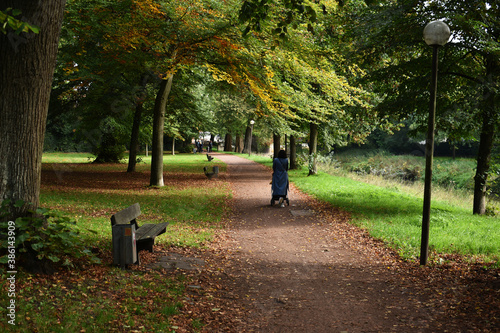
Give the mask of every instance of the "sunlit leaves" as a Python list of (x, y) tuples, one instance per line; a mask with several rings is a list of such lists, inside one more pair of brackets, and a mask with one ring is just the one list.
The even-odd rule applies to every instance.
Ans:
[(0, 11), (0, 33), (7, 34), (9, 30), (13, 31), (18, 35), (23, 32), (30, 32), (39, 33), (40, 30), (38, 26), (24, 22), (15, 17), (21, 15), (21, 11), (17, 9), (7, 8), (6, 10)]

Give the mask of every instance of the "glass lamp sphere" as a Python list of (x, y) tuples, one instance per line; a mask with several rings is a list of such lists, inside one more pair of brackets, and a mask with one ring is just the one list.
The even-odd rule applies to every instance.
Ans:
[(447, 24), (441, 21), (435, 21), (428, 23), (424, 29), (423, 33), (424, 39), (427, 45), (432, 46), (438, 45), (441, 46), (445, 45), (448, 41), (450, 37), (451, 33), (449, 28)]

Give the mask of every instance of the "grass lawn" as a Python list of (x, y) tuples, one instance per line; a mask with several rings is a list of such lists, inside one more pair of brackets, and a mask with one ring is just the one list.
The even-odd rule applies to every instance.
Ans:
[[(321, 200), (328, 202), (347, 211), (351, 212), (354, 223), (366, 229), (374, 237), (382, 240), (387, 244), (395, 249), (406, 259), (416, 259), (420, 252), (421, 229), (423, 204), (423, 196), (406, 192), (404, 186), (395, 182), (388, 186), (381, 186), (367, 183), (346, 177), (336, 176), (321, 172), (317, 175), (308, 177), (306, 169), (289, 171), (290, 179), (297, 187)], [(467, 256), (472, 260), (491, 262), (498, 262), (500, 255), (500, 218), (496, 216), (478, 216), (472, 214), (472, 206), (457, 205), (451, 193), (449, 202), (441, 193), (439, 200), (433, 200), (431, 208), (430, 233), (429, 246), (431, 260), (440, 260), (440, 254), (459, 254)], [(251, 159), (270, 166), (272, 165), (271, 158), (253, 155)], [(452, 190), (447, 189), (447, 194)]]
[[(82, 233), (91, 243), (98, 242), (101, 247), (110, 247), (110, 218), (112, 214), (137, 202), (141, 205), (142, 216), (138, 219), (139, 223), (155, 223), (155, 221), (166, 221), (170, 223), (166, 236), (159, 237), (156, 242), (184, 246), (198, 246), (209, 239), (211, 234), (210, 229), (215, 227), (222, 218), (226, 205), (221, 204), (229, 199), (230, 195), (228, 185), (220, 181), (214, 182), (207, 180), (203, 172), (203, 166), (209, 165), (205, 155), (181, 154), (164, 156), (164, 187), (149, 187), (150, 158), (142, 157), (143, 162), (138, 164), (135, 173), (126, 173), (127, 165), (105, 164), (72, 163), (73, 159), (79, 161), (83, 160), (87, 154), (45, 154), (43, 158), (43, 169), (41, 195), (41, 205), (62, 211), (75, 218)], [(221, 171), (225, 171), (225, 165), (219, 161), (210, 165), (219, 165)], [(63, 163), (44, 163), (55, 159)]]
[[(82, 236), (102, 260), (102, 264), (94, 265), (85, 264), (73, 269), (65, 269), (51, 276), (28, 274), (20, 270), (16, 276), (16, 326), (7, 324), (7, 305), (12, 298), (6, 292), (0, 293), (0, 314), (4, 319), (0, 324), (1, 332), (103, 332), (108, 331), (131, 332), (175, 332), (179, 326), (190, 328), (192, 332), (202, 331), (205, 324), (226, 318), (220, 308), (230, 306), (226, 298), (223, 304), (215, 304), (216, 300), (210, 296), (210, 280), (204, 288), (198, 289), (200, 281), (196, 275), (170, 273), (141, 266), (126, 271), (112, 266), (110, 215), (136, 202), (140, 203), (143, 215), (139, 219), (139, 223), (170, 222), (166, 234), (159, 236), (156, 241), (158, 252), (176, 249), (180, 251), (203, 251), (204, 244), (213, 238), (228, 210), (227, 203), (231, 196), (229, 185), (222, 178), (210, 182), (203, 173), (203, 165), (219, 165), (221, 172), (225, 172), (225, 165), (219, 161), (208, 162), (205, 155), (183, 154), (165, 156), (165, 186), (161, 188), (149, 187), (149, 159), (144, 156), (135, 173), (126, 173), (127, 164), (89, 164), (88, 154), (45, 154), (43, 160), (41, 202), (43, 206), (53, 208), (75, 219)], [(421, 227), (422, 197), (407, 191), (400, 185), (381, 186), (320, 172), (317, 176), (308, 177), (305, 169), (290, 172), (290, 177), (296, 186), (320, 199), (351, 212), (354, 222), (401, 253), (406, 258), (413, 260), (419, 253)], [(432, 203), (430, 238), (431, 262), (439, 263), (446, 254), (459, 254), (478, 261), (498, 261), (500, 253), (500, 221), (499, 217), (473, 216), (468, 208), (439, 198)], [(272, 161), (269, 157), (251, 156), (255, 160), (271, 167)], [(7, 275), (4, 269), (0, 285), (3, 290), (8, 290)], [(202, 313), (213, 317), (204, 318)]]
[[(103, 263), (99, 265), (85, 265), (72, 269), (65, 269), (51, 276), (33, 275), (20, 271), (16, 274), (16, 326), (8, 325), (6, 304), (10, 302), (7, 291), (0, 294), (0, 315), (5, 319), (0, 322), (0, 332), (105, 332), (109, 331), (130, 332), (174, 332), (181, 321), (195, 332), (203, 327), (205, 319), (197, 316), (196, 306), (204, 305), (189, 300), (193, 293), (189, 286), (193, 283), (190, 276), (141, 267), (123, 270), (112, 266), (111, 249), (112, 245), (110, 217), (116, 212), (136, 202), (140, 203), (142, 214), (137, 223), (170, 222), (166, 233), (156, 238), (158, 249), (166, 251), (169, 247), (202, 249), (205, 243), (211, 240), (229, 206), (225, 204), (232, 196), (227, 183), (221, 179), (209, 181), (202, 171), (205, 165), (219, 165), (221, 172), (225, 171), (225, 165), (217, 160), (208, 163), (205, 155), (183, 154), (165, 156), (164, 174), (165, 186), (160, 188), (149, 186), (150, 158), (142, 157), (143, 163), (137, 164), (137, 173), (126, 173), (127, 164), (89, 164), (89, 154), (82, 153), (56, 154), (44, 154), (41, 193), (41, 205), (59, 211), (76, 220), (76, 225), (85, 241), (98, 255)], [(193, 307), (191, 315), (178, 318), (179, 308)], [(2, 290), (8, 290), (5, 269), (0, 283)], [(147, 256), (144, 251), (140, 256)]]

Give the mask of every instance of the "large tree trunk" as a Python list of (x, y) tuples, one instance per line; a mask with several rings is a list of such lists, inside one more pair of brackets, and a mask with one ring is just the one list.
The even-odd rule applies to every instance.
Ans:
[(294, 135), (291, 135), (290, 138), (290, 169), (298, 169), (297, 159), (296, 150), (296, 139)]
[(310, 132), (309, 153), (309, 171), (308, 176), (317, 174), (317, 153), (318, 131), (318, 126), (316, 123), (312, 122), (310, 124)]
[(245, 149), (244, 147), (243, 138), (240, 134), (238, 134), (236, 135), (235, 144), (235, 152), (239, 153), (243, 153)]
[(491, 56), (487, 60), (486, 70), (487, 77), (491, 78), (486, 89), (483, 117), (483, 122), (480, 137), (480, 142), (478, 152), (476, 174), (474, 178), (475, 182), (474, 189), (473, 214), (484, 214), (486, 211), (486, 195), (488, 175), (490, 167), (491, 154), (494, 143), (495, 133), (498, 128), (497, 103), (498, 96), (495, 92), (497, 87), (500, 76), (500, 63), (495, 57)]
[(167, 79), (162, 80), (159, 91), (156, 98), (154, 107), (153, 130), (152, 156), (150, 182), (150, 186), (164, 186), (163, 173), (163, 137), (166, 106), (169, 94), (172, 86), (173, 74), (170, 74)]
[(60, 32), (64, 9), (65, 0), (42, 1), (24, 0), (1, 1), (0, 11), (10, 7), (22, 10), (22, 20), (40, 27), (40, 34), (31, 33), (18, 35), (13, 32), (9, 32), (5, 35), (0, 33), (0, 157), (0, 202), (7, 199), (14, 200), (23, 200), (26, 204), (18, 209), (11, 205), (9, 219), (28, 215), (28, 209), (38, 208), (39, 200), (41, 173), (41, 163), (47, 114)]
[(492, 118), (488, 119), (484, 119), (480, 138), (480, 142), (478, 152), (476, 174), (474, 178), (475, 182), (474, 187), (473, 214), (484, 214), (486, 210), (486, 196), (488, 173), (490, 168), (491, 152), (493, 147), (494, 137), (494, 127)]
[(250, 125), (249, 124), (246, 128), (244, 142), (244, 148), (242, 152), (244, 153), (248, 153), (250, 148), (250, 152), (251, 151), (251, 147), (250, 146), (252, 141), (251, 136), (252, 138), (252, 129)]
[(224, 147), (224, 151), (229, 152), (233, 151), (232, 150), (232, 137), (230, 133), (227, 133), (225, 136)]
[(140, 127), (143, 109), (143, 102), (141, 101), (136, 105), (136, 109), (134, 114), (133, 125), (131, 134), (131, 138), (129, 152), (129, 159), (127, 172), (135, 172), (138, 151), (139, 149), (139, 137)]
[(276, 158), (278, 157), (278, 154), (281, 148), (281, 137), (279, 134), (273, 133), (273, 157)]

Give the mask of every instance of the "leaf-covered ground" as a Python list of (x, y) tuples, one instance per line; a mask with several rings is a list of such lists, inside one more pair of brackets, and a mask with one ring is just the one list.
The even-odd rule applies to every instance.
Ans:
[[(232, 211), (215, 233), (214, 239), (203, 248), (178, 247), (162, 243), (155, 247), (155, 253), (141, 252), (142, 264), (125, 271), (112, 267), (111, 251), (103, 248), (97, 252), (104, 264), (84, 266), (74, 270), (64, 270), (51, 276), (37, 275), (19, 276), (18, 325), (14, 331), (37, 332), (71, 331), (92, 332), (304, 332), (498, 332), (500, 328), (500, 270), (477, 263), (470, 263), (457, 256), (446, 256), (426, 267), (399, 259), (397, 254), (350, 223), (348, 214), (317, 201), (293, 189), (290, 194), (291, 205), (284, 208), (270, 207), (270, 170), (234, 156), (217, 156), (228, 164), (228, 172), (209, 185), (231, 183), (234, 198), (224, 203)], [(192, 270), (153, 268), (154, 264), (175, 253), (185, 257), (202, 259), (206, 264)], [(0, 327), (4, 331), (12, 328), (2, 321)], [(40, 309), (51, 316), (40, 317)], [(106, 188), (112, 187), (114, 182), (108, 181)], [(199, 184), (206, 184), (198, 179), (192, 179)]]

